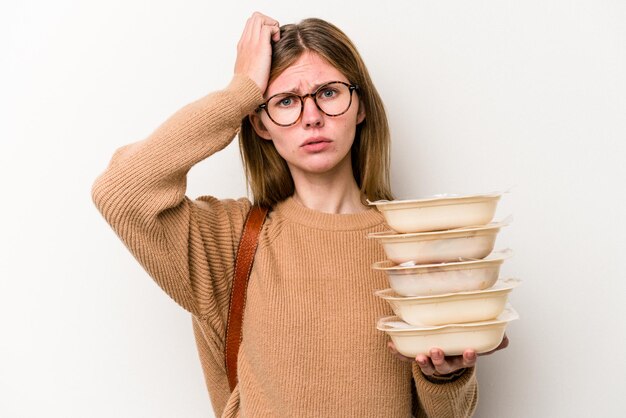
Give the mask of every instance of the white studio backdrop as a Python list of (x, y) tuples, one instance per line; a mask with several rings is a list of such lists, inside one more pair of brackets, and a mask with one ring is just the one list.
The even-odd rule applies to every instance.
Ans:
[[(392, 184), (399, 199), (443, 193), (472, 193), (511, 189), (503, 198), (497, 216), (515, 215), (513, 224), (502, 231), (496, 246), (513, 248), (515, 256), (503, 266), (504, 273), (524, 280), (510, 298), (522, 319), (509, 325), (510, 348), (479, 360), (480, 401), (478, 417), (619, 417), (626, 373), (624, 319), (625, 274), (621, 264), (624, 248), (626, 105), (626, 3), (619, 1), (440, 1), (350, 2), (320, 1), (304, 4), (280, 0), (268, 2), (142, 1), (85, 2), (62, 0), (3, 4), (0, 13), (0, 179), (2, 187), (0, 259), (0, 417), (212, 417), (188, 316), (152, 282), (97, 212), (90, 199), (90, 186), (118, 147), (144, 138), (179, 107), (229, 83), (234, 63), (236, 44), (248, 16), (257, 9), (286, 24), (311, 16), (324, 18), (340, 26), (356, 43), (387, 106), (393, 137)], [(193, 168), (188, 177), (188, 196), (209, 194), (224, 198), (245, 195), (245, 184), (235, 142), (224, 151)]]

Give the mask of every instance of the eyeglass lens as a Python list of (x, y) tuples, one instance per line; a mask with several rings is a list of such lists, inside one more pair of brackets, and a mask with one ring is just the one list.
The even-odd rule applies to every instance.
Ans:
[[(328, 116), (336, 116), (346, 112), (351, 103), (351, 91), (348, 85), (338, 82), (333, 82), (320, 87), (313, 95), (314, 100), (319, 109)], [(303, 109), (302, 98), (294, 93), (277, 94), (268, 101), (266, 110), (273, 121), (281, 125), (290, 125), (297, 121)]]

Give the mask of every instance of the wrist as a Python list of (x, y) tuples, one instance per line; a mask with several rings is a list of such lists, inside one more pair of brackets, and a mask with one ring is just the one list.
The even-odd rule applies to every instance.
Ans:
[(466, 372), (467, 368), (462, 368), (447, 374), (440, 374), (436, 372), (434, 374), (430, 375), (423, 374), (426, 380), (432, 383), (443, 383), (452, 382), (456, 380), (462, 376)]

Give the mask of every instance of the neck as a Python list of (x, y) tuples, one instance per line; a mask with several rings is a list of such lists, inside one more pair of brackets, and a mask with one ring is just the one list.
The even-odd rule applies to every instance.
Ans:
[(296, 202), (310, 209), (333, 214), (349, 214), (362, 212), (369, 209), (363, 203), (364, 200), (353, 176), (351, 163), (348, 155), (347, 161), (340, 165), (330, 172), (320, 174), (312, 173), (306, 173), (296, 170), (291, 170), (292, 175), (295, 187), (295, 191), (293, 197)]

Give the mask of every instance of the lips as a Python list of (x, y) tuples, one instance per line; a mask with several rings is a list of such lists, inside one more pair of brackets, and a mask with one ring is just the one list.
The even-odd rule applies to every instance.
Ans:
[(328, 149), (331, 145), (332, 141), (326, 138), (322, 137), (311, 137), (304, 142), (301, 146), (301, 149), (308, 153), (317, 153), (322, 152)]
[(311, 137), (313, 138), (309, 138), (300, 146), (303, 147), (320, 143), (328, 143), (332, 142), (328, 139), (323, 137)]
[(331, 147), (332, 141), (327, 138), (317, 137), (314, 138), (310, 138), (305, 141), (300, 147), (304, 152), (312, 154), (316, 154), (325, 151)]

